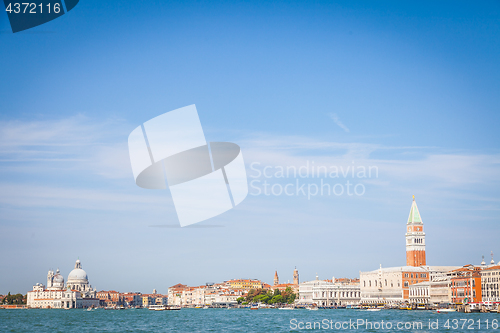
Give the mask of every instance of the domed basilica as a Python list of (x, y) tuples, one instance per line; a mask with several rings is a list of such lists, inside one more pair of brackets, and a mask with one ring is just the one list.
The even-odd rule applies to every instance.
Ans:
[(82, 268), (80, 260), (77, 260), (73, 269), (69, 274), (65, 288), (64, 278), (60, 273), (59, 268), (55, 273), (50, 269), (47, 276), (47, 286), (38, 283), (34, 286), (32, 291), (28, 292), (27, 299), (27, 303), (28, 307), (45, 308), (75, 308), (98, 307), (99, 301), (96, 297), (96, 290), (90, 286), (87, 274)]

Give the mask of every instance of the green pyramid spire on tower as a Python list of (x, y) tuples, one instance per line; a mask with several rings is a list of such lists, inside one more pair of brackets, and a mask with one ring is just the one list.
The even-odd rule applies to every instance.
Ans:
[(413, 200), (409, 216), (407, 224), (415, 223), (422, 223), (421, 217), (419, 213), (417, 205), (415, 200), (415, 196), (413, 196)]

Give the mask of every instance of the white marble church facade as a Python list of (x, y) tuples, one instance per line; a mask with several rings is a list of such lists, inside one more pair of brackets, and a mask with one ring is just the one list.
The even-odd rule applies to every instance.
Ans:
[(92, 288), (89, 283), (87, 274), (82, 268), (80, 260), (77, 260), (74, 268), (69, 274), (66, 286), (65, 286), (63, 277), (58, 270), (54, 273), (51, 269), (48, 273), (46, 286), (40, 283), (33, 286), (33, 290), (27, 293), (27, 306), (31, 308), (66, 308), (64, 309), (95, 307), (99, 306), (99, 299), (96, 298), (96, 290)]

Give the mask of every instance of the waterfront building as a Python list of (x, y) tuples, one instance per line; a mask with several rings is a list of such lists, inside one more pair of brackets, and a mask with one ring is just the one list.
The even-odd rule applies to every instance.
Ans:
[(140, 293), (133, 293), (127, 292), (129, 293), (124, 293), (120, 295), (123, 297), (123, 304), (124, 306), (133, 307), (137, 307), (142, 305), (142, 294)]
[(451, 279), (451, 297), (452, 303), (461, 304), (475, 302), (482, 302), (481, 273), (484, 267), (471, 265), (469, 264), (448, 273)]
[(151, 305), (156, 305), (156, 295), (150, 294), (142, 294), (141, 296), (142, 302), (142, 306), (143, 308), (147, 308)]
[(295, 293), (298, 293), (299, 291), (299, 285), (294, 284), (290, 283), (283, 283), (285, 284), (280, 284), (272, 286), (272, 288), (271, 288), (273, 291), (277, 289), (278, 290), (281, 292), (281, 291), (285, 291), (288, 287), (289, 288)]
[(448, 276), (443, 276), (437, 277), (431, 279), (429, 293), (430, 295), (429, 300), (429, 304), (433, 305), (446, 304), (451, 303), (451, 278)]
[(75, 268), (70, 272), (66, 286), (64, 288), (64, 279), (58, 269), (55, 274), (51, 269), (48, 273), (47, 278), (47, 286), (40, 283), (34, 285), (32, 291), (27, 292), (27, 307), (36, 308), (78, 308), (95, 307), (99, 306), (99, 300), (96, 291), (90, 286), (86, 272), (82, 269), (80, 261), (78, 259), (75, 264)]
[(494, 262), (492, 258), (493, 265), (481, 271), (482, 298), (483, 302), (489, 302), (500, 303), (500, 265), (494, 265)]
[(369, 272), (360, 272), (361, 303), (372, 303), (395, 304), (403, 302), (409, 299), (409, 286), (415, 284), (422, 282), (429, 281), (429, 274), (427, 270), (422, 267), (417, 267), (409, 266), (384, 268), (380, 265), (380, 269)]
[[(253, 279), (233, 279), (235, 280), (231, 280), (227, 281), (227, 286), (232, 289), (241, 289), (246, 290), (255, 289), (259, 289), (263, 288), (263, 282), (259, 280)], [(276, 272), (276, 276), (277, 278), (277, 274)]]
[(97, 297), (100, 301), (100, 305), (106, 307), (120, 306), (124, 305), (124, 296), (120, 293), (118, 292), (113, 290), (109, 291), (104, 291), (104, 290), (96, 293)]
[(157, 289), (154, 289), (152, 294), (141, 294), (137, 296), (139, 296), (141, 300), (141, 304), (143, 308), (147, 308), (152, 305), (168, 305), (168, 296), (166, 295), (158, 294), (156, 290)]
[(431, 281), (425, 281), (427, 282), (422, 282), (409, 286), (409, 302), (412, 303), (425, 304), (429, 304), (430, 302), (430, 287)]
[[(343, 279), (319, 280), (317, 275), (316, 280), (304, 282), (299, 284), (299, 296), (296, 302), (299, 305), (316, 304), (320, 306), (330, 307), (337, 306), (358, 305), (361, 293), (359, 284), (359, 280)], [(347, 284), (346, 280), (350, 281)]]

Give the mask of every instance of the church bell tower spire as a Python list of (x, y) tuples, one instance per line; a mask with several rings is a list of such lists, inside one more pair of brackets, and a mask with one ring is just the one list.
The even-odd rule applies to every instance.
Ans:
[(426, 265), (425, 240), (425, 234), (423, 230), (423, 223), (415, 200), (415, 196), (413, 196), (413, 200), (411, 208), (409, 217), (407, 222), (406, 243), (406, 265), (409, 266), (419, 267), (420, 266)]

